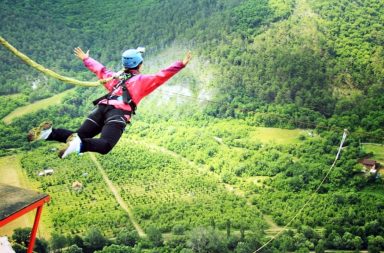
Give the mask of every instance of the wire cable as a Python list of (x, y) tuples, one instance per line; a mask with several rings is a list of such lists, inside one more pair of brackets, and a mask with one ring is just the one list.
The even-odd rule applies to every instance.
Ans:
[(336, 156), (333, 163), (327, 172), (323, 179), (319, 185), (302, 207), (283, 228), (282, 230), (277, 233), (269, 240), (255, 251), (252, 253), (257, 253), (268, 245), (274, 240), (281, 234), (285, 231), (286, 231), (290, 224), (301, 214), (305, 207), (307, 207), (314, 198), (327, 178), (334, 167), (340, 155), (342, 148), (347, 136), (347, 129), (344, 129), (344, 131)]

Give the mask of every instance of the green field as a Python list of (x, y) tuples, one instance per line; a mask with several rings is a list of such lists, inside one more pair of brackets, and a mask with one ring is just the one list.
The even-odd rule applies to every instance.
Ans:
[[(94, 226), (102, 230), (106, 236), (111, 237), (114, 233), (114, 229), (122, 227), (132, 228), (127, 215), (124, 210), (120, 208), (112, 193), (108, 188), (101, 175), (92, 161), (88, 156), (77, 156), (64, 160), (58, 159), (56, 152), (54, 143), (52, 146), (35, 150), (24, 155), (21, 161), (30, 181), (38, 185), (40, 190), (49, 194), (52, 200), (45, 209), (46, 219), (51, 223), (55, 232), (58, 233), (84, 234), (90, 227)], [(54, 172), (53, 176), (39, 177), (36, 174), (44, 168), (52, 168)], [(81, 182), (82, 186), (81, 190), (76, 190), (72, 186), (75, 181)]]
[[(308, 130), (295, 129), (295, 130), (275, 128), (271, 128), (251, 126), (240, 120), (217, 120), (215, 121), (201, 123), (201, 126), (188, 122), (173, 122), (150, 124), (143, 122), (136, 122), (129, 131), (128, 138), (132, 138), (136, 140), (140, 140), (163, 147), (184, 157), (197, 164), (203, 164), (218, 174), (222, 176), (224, 181), (229, 182), (233, 176), (273, 176), (279, 171), (284, 169), (285, 165), (294, 159), (294, 156), (288, 154), (283, 150), (292, 147), (299, 145), (303, 142), (299, 138), (306, 135), (305, 139), (320, 140), (319, 136), (309, 137)], [(270, 162), (273, 162), (277, 164), (276, 168), (261, 166)], [(276, 150), (274, 147), (279, 146), (282, 150)], [(260, 166), (254, 166), (259, 163)]]
[(312, 132), (311, 130), (295, 129), (290, 129), (272, 128), (258, 127), (255, 131), (250, 133), (252, 139), (260, 140), (261, 142), (265, 144), (269, 143), (273, 143), (285, 145), (299, 143), (299, 137), (302, 136), (309, 136)]
[(363, 149), (364, 151), (369, 153), (373, 153), (373, 157), (372, 158), (384, 164), (384, 145), (380, 144), (363, 144)]
[[(248, 227), (252, 224), (257, 224), (264, 227), (260, 213), (256, 207), (247, 205), (244, 199), (228, 191), (220, 182), (218, 178), (182, 160), (167, 153), (161, 153), (143, 144), (133, 144), (127, 140), (122, 141), (115, 152), (99, 160), (113, 182), (120, 187), (122, 196), (125, 200), (131, 204), (139, 222), (145, 228), (154, 225), (164, 232), (170, 232), (174, 226), (180, 225), (188, 229), (201, 225), (209, 225), (213, 219), (219, 228), (224, 230), (226, 219), (232, 220), (234, 227), (238, 229), (243, 221)], [(126, 154), (123, 158), (117, 154)]]
[(53, 105), (57, 105), (61, 103), (64, 97), (70, 94), (71, 94), (72, 90), (68, 90), (61, 93), (45, 99), (40, 100), (31, 104), (26, 105), (21, 107), (19, 107), (13, 111), (3, 118), (3, 122), (6, 124), (11, 124), (14, 119), (20, 117), (24, 116), (24, 115), (33, 113), (46, 108)]

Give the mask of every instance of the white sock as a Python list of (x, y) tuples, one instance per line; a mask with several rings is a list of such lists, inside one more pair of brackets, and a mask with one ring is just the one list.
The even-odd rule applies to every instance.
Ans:
[(40, 135), (40, 139), (42, 140), (46, 140), (52, 132), (52, 128), (48, 128), (50, 129), (43, 130)]

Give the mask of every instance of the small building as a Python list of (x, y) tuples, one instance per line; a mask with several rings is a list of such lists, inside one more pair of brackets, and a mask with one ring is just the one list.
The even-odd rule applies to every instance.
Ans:
[(83, 187), (83, 184), (78, 181), (74, 181), (76, 182), (73, 182), (72, 187), (73, 190), (77, 191), (81, 191)]
[(376, 174), (378, 170), (379, 166), (379, 163), (378, 165), (377, 161), (369, 159), (363, 159), (359, 161), (364, 167), (365, 168), (365, 172), (369, 172), (371, 174)]
[(38, 176), (46, 176), (51, 175), (55, 172), (54, 171), (53, 169), (44, 169), (43, 171), (39, 172)]

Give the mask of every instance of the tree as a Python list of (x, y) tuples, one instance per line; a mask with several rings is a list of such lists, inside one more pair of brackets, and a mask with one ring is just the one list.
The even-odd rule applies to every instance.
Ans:
[(327, 243), (327, 247), (335, 249), (339, 249), (342, 246), (343, 242), (341, 237), (337, 232), (333, 230), (329, 235), (327, 238), (326, 245)]
[(226, 228), (227, 238), (229, 238), (231, 234), (231, 221), (228, 219), (227, 218), (226, 224)]
[(227, 237), (227, 248), (231, 251), (235, 250), (239, 242), (239, 238), (236, 236), (232, 236), (234, 235)]
[(57, 234), (58, 233), (53, 233), (50, 242), (51, 248), (54, 252), (55, 251), (59, 250), (65, 247), (67, 243), (67, 238), (65, 236)]
[(353, 249), (357, 251), (359, 251), (361, 248), (363, 241), (361, 238), (362, 237), (356, 236), (355, 236), (353, 240)]
[(147, 234), (148, 238), (153, 244), (154, 246), (158, 247), (163, 245), (163, 241), (162, 234), (160, 230), (153, 226), (150, 226), (147, 230)]
[(315, 252), (318, 253), (324, 253), (325, 251), (325, 244), (324, 240), (320, 239), (318, 242), (318, 243), (315, 248)]
[(87, 252), (94, 252), (94, 251), (103, 249), (103, 247), (107, 245), (108, 241), (107, 240), (97, 228), (94, 227), (90, 229), (88, 233), (84, 239), (84, 244), (85, 248), (84, 251)]
[(191, 247), (194, 252), (199, 253), (223, 253), (227, 251), (227, 250), (223, 243), (222, 244), (223, 240), (216, 231), (211, 228), (209, 228), (200, 227), (194, 229), (190, 232), (189, 237), (188, 246)]
[(30, 234), (31, 232), (31, 228), (18, 228), (13, 231), (12, 239), (17, 243), (23, 245), (28, 246), (29, 242)]
[(103, 250), (99, 251), (95, 251), (95, 253), (131, 253), (135, 252), (132, 248), (127, 246), (121, 245), (116, 245), (112, 244), (112, 245), (103, 247)]
[(75, 243), (74, 245), (72, 245), (64, 250), (63, 253), (83, 253), (83, 252), (82, 248), (78, 247)]
[(376, 235), (380, 234), (383, 230), (382, 226), (380, 224), (377, 220), (373, 220), (375, 221), (371, 221), (366, 224), (365, 225), (365, 230), (367, 235)]
[(136, 230), (128, 231), (128, 229), (122, 229), (117, 236), (116, 241), (116, 243), (121, 245), (132, 246), (132, 247), (136, 244), (139, 239), (139, 236)]
[(23, 245), (16, 243), (12, 245), (13, 251), (14, 249), (15, 253), (25, 253), (27, 250), (27, 248)]
[[(13, 231), (12, 239), (16, 242), (15, 246), (17, 244), (19, 245), (15, 247), (18, 249), (20, 249), (20, 251), (25, 252), (22, 246), (26, 247), (29, 245), (29, 241), (31, 232), (31, 228), (18, 228)], [(42, 239), (36, 238), (34, 247), (34, 251), (41, 253), (45, 253), (48, 252), (48, 243), (46, 240)]]
[(369, 236), (368, 239), (368, 251), (371, 253), (378, 253), (382, 250), (384, 250), (384, 238), (381, 236)]
[(213, 229), (216, 229), (216, 223), (214, 218), (212, 216), (210, 220), (211, 226)]
[(172, 233), (175, 235), (183, 235), (185, 231), (185, 227), (181, 225), (175, 225), (172, 229)]
[(245, 237), (245, 229), (243, 224), (241, 224), (240, 227), (240, 241), (243, 241)]
[(38, 252), (39, 253), (48, 253), (48, 245), (49, 243), (44, 239), (40, 239), (36, 238), (34, 247), (34, 251)]
[(236, 253), (248, 253), (252, 251), (252, 250), (246, 242), (239, 242), (236, 247), (235, 252)]
[(78, 247), (83, 248), (84, 246), (84, 242), (82, 238), (78, 235), (76, 235), (71, 239), (73, 240), (71, 240), (73, 244), (77, 245)]

